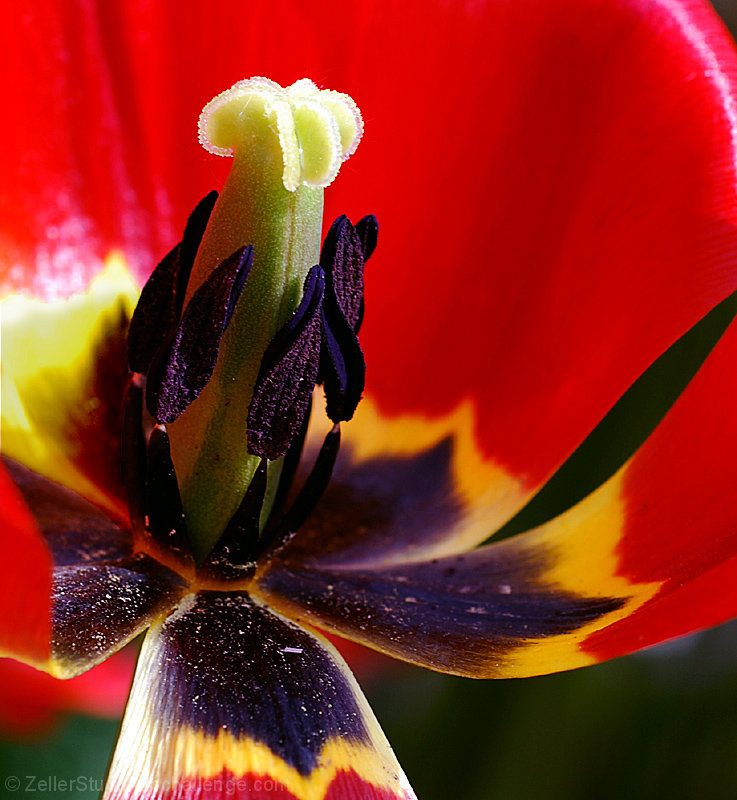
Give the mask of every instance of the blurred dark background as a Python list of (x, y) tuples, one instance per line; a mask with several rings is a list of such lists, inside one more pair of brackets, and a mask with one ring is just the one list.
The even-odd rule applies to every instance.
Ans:
[(737, 2), (734, 0), (712, 0), (712, 4), (720, 15), (734, 37), (737, 30)]
[[(673, 800), (737, 798), (737, 621), (725, 626), (606, 664), (560, 675), (513, 681), (474, 681), (438, 675), (392, 662), (358, 659), (357, 671), (372, 705), (421, 800), (605, 800), (667, 797)], [(0, 695), (0, 798), (36, 794), (50, 800), (97, 798), (118, 731), (118, 721), (77, 714), (59, 714), (55, 721), (22, 733), (9, 722), (16, 710), (2, 707), (9, 693)], [(737, 0), (714, 0), (714, 5), (732, 31), (737, 31)], [(38, 776), (32, 789), (25, 789), (29, 775)], [(62, 782), (66, 779), (78, 780), (73, 791)], [(21, 784), (17, 789), (11, 776), (18, 776)]]

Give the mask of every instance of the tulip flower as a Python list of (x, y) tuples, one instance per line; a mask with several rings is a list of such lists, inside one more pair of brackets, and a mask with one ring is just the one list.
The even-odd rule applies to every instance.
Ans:
[[(414, 796), (353, 677), (317, 626), (416, 665), (469, 677), (524, 677), (589, 665), (727, 620), (737, 613), (734, 323), (729, 325), (643, 446), (578, 503), (534, 528), (495, 542), (493, 535), (540, 493), (624, 394), (737, 291), (737, 54), (713, 11), (700, 0), (521, 0), (269, 3), (80, 2), (53, 8), (27, 3), (2, 27), (7, 121), (1, 134), (0, 263), (3, 291), (3, 441), (0, 636), (2, 651), (61, 676), (78, 675), (148, 628), (107, 786), (105, 798), (410, 798)], [(263, 75), (206, 107), (199, 136), (212, 151), (236, 156), (222, 191), (225, 167), (198, 146), (193, 123), (210, 97), (238, 80)], [(255, 107), (269, 127), (249, 127)]]

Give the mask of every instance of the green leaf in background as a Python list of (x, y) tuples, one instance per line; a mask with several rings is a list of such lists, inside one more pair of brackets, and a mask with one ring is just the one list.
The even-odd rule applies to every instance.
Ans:
[(34, 797), (45, 800), (96, 800), (102, 793), (103, 783), (119, 727), (119, 722), (83, 716), (68, 716), (50, 733), (20, 742), (0, 739), (0, 798), (10, 800), (14, 797)]
[(368, 696), (420, 800), (649, 800), (653, 798), (727, 800), (737, 798), (737, 623), (733, 622), (708, 632), (662, 646), (651, 651), (582, 670), (539, 678), (504, 681), (473, 681), (407, 669), (401, 676), (373, 687)]

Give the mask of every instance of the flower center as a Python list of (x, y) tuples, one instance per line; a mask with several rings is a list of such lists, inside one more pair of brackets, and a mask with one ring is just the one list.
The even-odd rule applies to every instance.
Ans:
[[(212, 192), (199, 203), (190, 217), (181, 242), (161, 261), (143, 290), (131, 323), (128, 345), (130, 370), (135, 374), (127, 397), (123, 439), (128, 443), (124, 457), (134, 530), (169, 553), (181, 554), (189, 546), (202, 571), (240, 574), (259, 554), (288, 538), (311, 508), (329, 476), (339, 443), (338, 423), (351, 417), (363, 390), (364, 362), (357, 335), (363, 314), (363, 265), (376, 244), (376, 219), (364, 217), (355, 227), (343, 216), (333, 224), (320, 253), (319, 240), (322, 218), (322, 189), (334, 179), (341, 162), (355, 150), (362, 131), (359, 111), (346, 95), (319, 89), (306, 79), (284, 89), (265, 78), (241, 81), (206, 105), (200, 120), (200, 142), (215, 154), (234, 156), (234, 164), (221, 194)], [(335, 424), (312, 473), (290, 510), (284, 506), (304, 437), (315, 383), (324, 384), (328, 415)]]

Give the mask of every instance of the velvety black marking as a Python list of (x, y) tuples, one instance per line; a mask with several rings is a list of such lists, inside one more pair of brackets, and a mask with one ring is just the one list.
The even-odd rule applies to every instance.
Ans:
[(428, 450), (409, 456), (375, 458), (356, 465), (352, 460), (349, 448), (343, 445), (326, 491), (289, 546), (289, 551), (308, 561), (319, 559), (320, 564), (343, 564), (380, 563), (390, 555), (412, 560), (416, 550), (428, 542), (443, 538), (463, 521), (463, 509), (455, 495), (452, 469), (453, 439), (447, 438)]
[(66, 664), (82, 669), (117, 649), (148, 626), (153, 618), (171, 608), (183, 591), (183, 582), (174, 574), (146, 556), (140, 556), (122, 562), (118, 565), (70, 566), (55, 568), (53, 578), (52, 655)]
[(3, 463), (21, 493), (50, 549), (56, 567), (116, 563), (131, 556), (132, 546), (130, 534), (117, 527), (107, 516), (73, 492), (41, 476), (7, 457), (2, 457)]
[(221, 339), (231, 319), (253, 261), (253, 248), (249, 246), (238, 250), (216, 268), (194, 294), (187, 307), (169, 345), (161, 357), (157, 356), (147, 374), (147, 407), (157, 421), (166, 423), (174, 421), (198, 396), (211, 377), (216, 365)]
[(260, 582), (263, 587), (309, 611), (312, 620), (367, 644), (377, 645), (393, 655), (440, 671), (473, 676), (493, 675), (507, 654), (528, 640), (569, 633), (624, 605), (621, 598), (578, 597), (539, 582), (545, 559), (537, 552), (524, 553), (502, 546), (488, 546), (459, 556), (375, 569), (312, 568), (275, 561)]
[(356, 225), (355, 228), (362, 245), (364, 261), (367, 261), (373, 253), (376, 247), (378, 239), (378, 230), (379, 228), (377, 218), (372, 214), (364, 216)]
[(320, 266), (310, 269), (305, 281), (302, 300), (293, 315), (278, 332), (265, 352), (251, 402), (247, 421), (249, 452), (271, 460), (284, 456), (293, 440), (298, 434), (310, 406), (319, 366), (321, 327), (320, 311), (324, 292), (324, 277)]
[(278, 549), (285, 544), (288, 540), (301, 526), (314, 509), (329, 483), (340, 446), (340, 426), (336, 423), (327, 435), (319, 452), (313, 468), (288, 511), (276, 525), (273, 529), (269, 529), (264, 539), (266, 552)]
[(251, 481), (238, 509), (229, 522), (225, 530), (208, 556), (201, 569), (201, 574), (217, 579), (230, 580), (244, 580), (252, 575), (255, 567), (255, 554), (259, 541), (261, 512), (267, 485), (267, 463), (262, 460)]
[(170, 452), (169, 438), (164, 428), (158, 425), (153, 429), (148, 443), (145, 504), (147, 529), (155, 541), (185, 560), (191, 558), (191, 551), (186, 534), (182, 505), (176, 476)]
[(213, 738), (225, 730), (236, 737), (248, 736), (265, 745), (305, 776), (316, 766), (319, 753), (327, 741), (334, 737), (341, 737), (356, 743), (368, 742), (368, 734), (351, 686), (330, 656), (309, 633), (253, 604), (246, 593), (201, 592), (197, 595), (194, 605), (172, 615), (163, 626), (158, 663), (162, 672), (153, 700), (155, 718), (166, 720), (168, 730), (186, 724)]
[(86, 478), (110, 497), (125, 503), (124, 491), (120, 473), (120, 424), (122, 399), (128, 380), (128, 371), (125, 356), (126, 337), (129, 321), (128, 311), (120, 300), (106, 317), (96, 342), (89, 352), (88, 358), (92, 365), (89, 383), (84, 388), (78, 404), (64, 408), (67, 414), (63, 433), (66, 452), (72, 454), (75, 465)]
[(342, 215), (334, 221), (326, 236), (321, 250), (320, 263), (326, 273), (326, 283), (331, 286), (336, 304), (354, 332), (359, 317), (364, 289), (363, 279), (364, 261), (363, 245), (358, 233), (346, 216)]
[(143, 288), (130, 324), (127, 345), (127, 358), (130, 369), (134, 372), (147, 373), (161, 347), (166, 344), (173, 333), (180, 318), (188, 284), (197, 251), (211, 212), (218, 195), (213, 190), (200, 201), (191, 214), (185, 228), (182, 241), (173, 248), (156, 267)]

